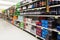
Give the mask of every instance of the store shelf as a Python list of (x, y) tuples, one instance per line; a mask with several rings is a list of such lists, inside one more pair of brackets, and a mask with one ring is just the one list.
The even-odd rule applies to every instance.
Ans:
[[(36, 8), (24, 10), (21, 11), (30, 11), (31, 9), (31, 11), (35, 10), (39, 10), (47, 8), (45, 7), (39, 7), (41, 8)], [(60, 3), (59, 5), (55, 5), (49, 6), (49, 8), (56, 7), (60, 6)]]
[(25, 3), (24, 5), (20, 5), (20, 7), (31, 4), (40, 0), (35, 0), (37, 1), (33, 1), (29, 3)]
[(59, 3), (58, 5), (49, 6), (52, 7), (59, 7), (60, 5)]
[(59, 17), (60, 17), (60, 15), (22, 15), (24, 16), (28, 16), (39, 17), (56, 17), (54, 18)]
[[(41, 30), (46, 29), (47, 31), (52, 32), (52, 33), (55, 32), (55, 33), (60, 33), (60, 31), (58, 31), (57, 26), (59, 26), (57, 25), (56, 27), (55, 24), (53, 25), (53, 23), (51, 22), (51, 24), (48, 23), (47, 24), (45, 23), (44, 25), (46, 24), (47, 25), (49, 24), (49, 26), (51, 26), (51, 28), (48, 27), (47, 29), (46, 27), (39, 26), (40, 24), (39, 25), (40, 21), (45, 20), (45, 19), (50, 21), (53, 21), (54, 20), (54, 23), (55, 23), (55, 20), (57, 22), (56, 20), (59, 20), (59, 18), (58, 17), (60, 17), (60, 12), (59, 12), (60, 10), (59, 10), (60, 9), (59, 7), (60, 7), (60, 4), (58, 4), (56, 3), (56, 5), (55, 4), (53, 5), (53, 3), (50, 2), (51, 3), (51, 5), (48, 5), (48, 3), (44, 4), (43, 3), (40, 5), (41, 7), (37, 8), (37, 2), (40, 1), (40, 0), (33, 1), (28, 3), (26, 3), (24, 2), (24, 4), (23, 5), (19, 5), (19, 7), (17, 7), (17, 9), (14, 10), (16, 10), (19, 9), (20, 12), (20, 16), (24, 16), (24, 18), (26, 21), (31, 21), (32, 23), (26, 22), (25, 26), (28, 26), (28, 25), (33, 25), (30, 27), (35, 26), (35, 27), (41, 28)], [(13, 24), (24, 31), (35, 36), (36, 38), (39, 37), (40, 39), (46, 40), (46, 39), (42, 38), (42, 36), (40, 37), (40, 36), (38, 36), (38, 34), (35, 34), (33, 33), (37, 28), (35, 30), (32, 30), (32, 27), (31, 30), (33, 31), (32, 33), (30, 30), (28, 30), (29, 28), (24, 29), (24, 28), (20, 28), (20, 25)], [(51, 10), (49, 12), (46, 12), (47, 10)], [(42, 17), (42, 20), (40, 20), (40, 17)], [(8, 20), (9, 23), (12, 21)], [(34, 7), (32, 7), (32, 3)], [(7, 11), (12, 7), (10, 7)], [(51, 18), (52, 20), (48, 19)], [(49, 35), (52, 36), (52, 35), (49, 34), (48, 32)], [(43, 6), (43, 5), (46, 5), (46, 6)], [(16, 12), (16, 15), (17, 15), (17, 12)], [(25, 19), (25, 17), (28, 17)], [(22, 20), (18, 18), (19, 20)], [(32, 21), (30, 20), (32, 18)], [(42, 35), (43, 33), (41, 32), (42, 34), (41, 34)], [(43, 0), (41, 0), (43, 2)], [(34, 3), (36, 3), (36, 5)], [(15, 16), (14, 14), (13, 16)], [(16, 21), (14, 21), (15, 23)], [(18, 23), (19, 24), (20, 21)], [(36, 24), (38, 24), (37, 26)], [(37, 23), (34, 22), (37, 22)], [(54, 9), (54, 8), (56, 8)], [(44, 18), (46, 18), (44, 19)], [(34, 21), (34, 20), (36, 20)], [(45, 1), (44, 1), (45, 2)], [(47, 7), (48, 6), (48, 7)], [(59, 14), (59, 15), (58, 14)], [(10, 16), (10, 15), (9, 15)], [(19, 15), (18, 15), (19, 16)], [(4, 17), (5, 18), (5, 17)], [(29, 18), (30, 18), (30, 19)], [(45, 21), (44, 21), (45, 22)], [(24, 23), (24, 22), (23, 22)], [(42, 23), (42, 22), (41, 22)], [(58, 23), (59, 24), (59, 23)], [(22, 24), (23, 25), (23, 24)], [(52, 26), (51, 26), (52, 25)], [(40, 31), (40, 30), (39, 30)], [(53, 31), (53, 32), (52, 31)], [(54, 34), (53, 35), (54, 35)]]
[[(57, 15), (23, 15), (25, 16), (29, 16), (40, 17), (40, 16), (43, 17), (55, 17)], [(60, 17), (60, 16), (59, 15), (59, 17)]]
[[(23, 4), (25, 5), (20, 5), (20, 7), (31, 4), (40, 0), (35, 0), (37, 1), (33, 1), (29, 3)], [(49, 6), (51, 7), (55, 7), (60, 6), (60, 4), (56, 5)]]
[(41, 8), (36, 8), (24, 10), (21, 11), (29, 11), (32, 10), (30, 11), (36, 10), (40, 10), (45, 8), (47, 7), (39, 7)]
[[(37, 38), (40, 38), (39, 40), (41, 39), (44, 40), (45, 40), (45, 39), (41, 37), (30, 32), (29, 30), (20, 28), (20, 27), (14, 24), (11, 25), (13, 25), (26, 32)], [(5, 20), (5, 21), (10, 23), (11, 24), (10, 22)], [(28, 24), (30, 22), (25, 22)], [(4, 20), (4, 19), (3, 18), (3, 20)]]
[[(39, 36), (32, 33), (26, 29), (23, 29), (34, 35), (37, 37), (41, 38), (41, 39), (45, 40), (45, 39)], [(29, 24), (31, 23), (27, 22), (25, 23)], [(34, 24), (33, 24), (33, 25), (37, 26)]]
[(39, 39), (45, 40), (45, 39), (41, 37), (30, 32), (28, 31), (29, 30), (23, 29), (36, 37), (41, 38)]
[(47, 28), (40, 26), (37, 25), (32, 23), (26, 23), (28, 24), (36, 26), (42, 28), (40, 29), (45, 29), (51, 31), (58, 32), (59, 34), (60, 31), (59, 31), (55, 29)]
[(32, 23), (26, 22), (26, 24), (28, 24), (39, 27), (42, 29), (45, 29), (51, 31), (58, 32), (59, 34), (60, 31), (59, 31), (55, 29), (47, 28), (40, 26), (37, 25)]

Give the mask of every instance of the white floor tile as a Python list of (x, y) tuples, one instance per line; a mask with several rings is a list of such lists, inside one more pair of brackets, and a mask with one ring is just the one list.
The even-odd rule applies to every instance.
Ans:
[(7, 22), (2, 19), (0, 19), (0, 40), (38, 40), (38, 39), (25, 32), (19, 29), (11, 24)]

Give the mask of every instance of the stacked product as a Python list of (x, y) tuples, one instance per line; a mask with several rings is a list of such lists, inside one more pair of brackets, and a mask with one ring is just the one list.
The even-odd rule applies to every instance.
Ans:
[[(21, 9), (33, 8), (38, 8), (39, 7), (46, 6), (46, 1), (45, 0), (41, 0), (39, 1), (32, 3), (34, 4), (22, 6)], [(20, 3), (23, 4), (32, 2), (32, 0), (25, 0)]]
[(23, 22), (24, 17), (22, 16), (18, 16), (17, 22), (18, 21)]
[[(57, 20), (57, 24), (56, 27), (57, 25), (57, 30), (60, 31), (60, 16)], [(57, 40), (60, 40), (60, 32), (58, 33), (57, 34)]]
[(30, 24), (32, 21), (32, 19), (30, 18), (24, 18), (24, 26), (25, 30), (29, 31), (30, 32), (32, 25)]
[(24, 29), (24, 23), (23, 22), (19, 22), (21, 23), (19, 24), (20, 28)]
[(25, 6), (24, 5), (23, 10), (28, 8)]
[(20, 10), (18, 9), (17, 8), (14, 14), (14, 16), (20, 16)]
[(7, 13), (8, 21), (13, 24), (14, 24), (14, 20), (13, 20), (15, 16), (13, 16), (13, 15), (15, 11), (15, 7), (13, 5), (11, 8), (10, 7), (8, 11), (7, 9)]
[(28, 5), (28, 9), (33, 8), (33, 5)]
[[(58, 33), (57, 36), (57, 40), (60, 40), (60, 33)], [(60, 31), (60, 26), (57, 26), (57, 30)]]
[(58, 0), (49, 0), (50, 4), (51, 5), (55, 5), (60, 4), (60, 1)]
[(56, 12), (57, 8), (50, 8), (50, 14), (57, 14), (57, 10)]
[[(43, 27), (48, 28), (48, 20), (41, 20), (42, 26)], [(42, 37), (46, 39), (46, 37), (48, 34), (48, 30), (44, 29), (42, 29)]]
[(32, 7), (32, 8), (36, 8), (44, 6), (46, 6), (46, 1), (42, 0), (35, 2)]
[(60, 14), (60, 7), (53, 7), (55, 8), (50, 8), (50, 14), (56, 14), (56, 15)]
[(57, 10), (57, 14), (60, 15), (60, 7), (58, 7)]
[(21, 22), (19, 23), (19, 27), (23, 29), (24, 27), (24, 22), (23, 21), (24, 17), (22, 16), (18, 16), (18, 17), (17, 21)]
[(35, 35), (36, 35), (36, 26), (33, 26), (36, 25), (34, 20), (32, 20), (32, 24), (35, 24), (33, 25), (31, 27), (30, 32)]
[(19, 27), (23, 29), (24, 27), (23, 16), (18, 16), (17, 22), (18, 20)]
[(57, 36), (57, 40), (60, 40), (60, 32)]
[[(59, 11), (60, 7), (58, 6), (56, 7), (51, 7), (50, 10), (51, 11), (50, 14), (55, 14), (53, 15), (57, 14), (60, 14), (60, 9)], [(49, 0), (49, 4), (52, 5), (59, 5), (60, 3), (60, 1), (58, 0)]]
[(16, 20), (17, 20), (17, 16), (13, 16), (12, 24), (15, 24)]
[(28, 23), (27, 29), (30, 31), (32, 26), (31, 23), (32, 23), (32, 19), (30, 18), (29, 17), (27, 21)]
[(40, 0), (39, 4), (41, 6), (39, 7), (46, 6), (46, 1), (44, 0)]
[[(56, 26), (55, 23), (56, 25), (56, 23), (54, 18), (50, 17), (49, 19), (48, 17), (48, 27), (52, 29), (57, 27)], [(56, 36), (55, 32), (49, 31), (47, 36), (46, 40), (55, 40), (55, 36)]]
[[(15, 21), (18, 22), (17, 25), (20, 25), (19, 27), (23, 28), (24, 27), (24, 24), (20, 24), (23, 23), (23, 18), (24, 18), (23, 16), (18, 16), (18, 19)], [(22, 26), (21, 25), (22, 25)]]
[(27, 22), (27, 18), (24, 18), (24, 27), (26, 30)]
[(20, 9), (20, 12), (22, 12), (23, 8), (22, 6)]
[[(37, 26), (36, 29), (36, 34), (41, 37), (42, 28), (41, 30), (41, 28)], [(41, 26), (41, 23), (38, 19), (36, 22), (36, 26), (37, 25)]]
[(36, 26), (33, 26), (33, 24), (30, 30), (31, 33), (35, 35), (36, 35)]
[(53, 17), (49, 17), (51, 18), (48, 18), (48, 24), (49, 28), (56, 28), (55, 23), (56, 25), (56, 22), (54, 18)]
[[(54, 27), (53, 23), (54, 25), (53, 21), (54, 23), (54, 19), (52, 18), (48, 18), (48, 24), (49, 28), (53, 28)], [(52, 40), (52, 31), (49, 31), (49, 33), (47, 37), (49, 37), (45, 39), (50, 40)]]
[(32, 8), (34, 8), (34, 4), (32, 4)]

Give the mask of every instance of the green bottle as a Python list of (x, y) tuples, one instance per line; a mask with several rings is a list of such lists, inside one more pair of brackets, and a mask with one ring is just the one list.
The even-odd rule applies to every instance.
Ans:
[(20, 16), (20, 11), (16, 9), (16, 12), (13, 14), (16, 16)]
[(20, 22), (20, 26), (19, 24), (20, 28), (24, 29), (22, 28), (24, 28), (24, 23), (22, 22)]

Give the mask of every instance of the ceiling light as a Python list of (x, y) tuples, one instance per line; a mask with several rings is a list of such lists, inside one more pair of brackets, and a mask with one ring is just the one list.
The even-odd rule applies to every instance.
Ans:
[(4, 1), (0, 0), (0, 4), (5, 4), (10, 5), (14, 5), (17, 4), (12, 2), (6, 1)]
[(11, 6), (0, 6), (0, 9), (6, 9), (10, 7)]

